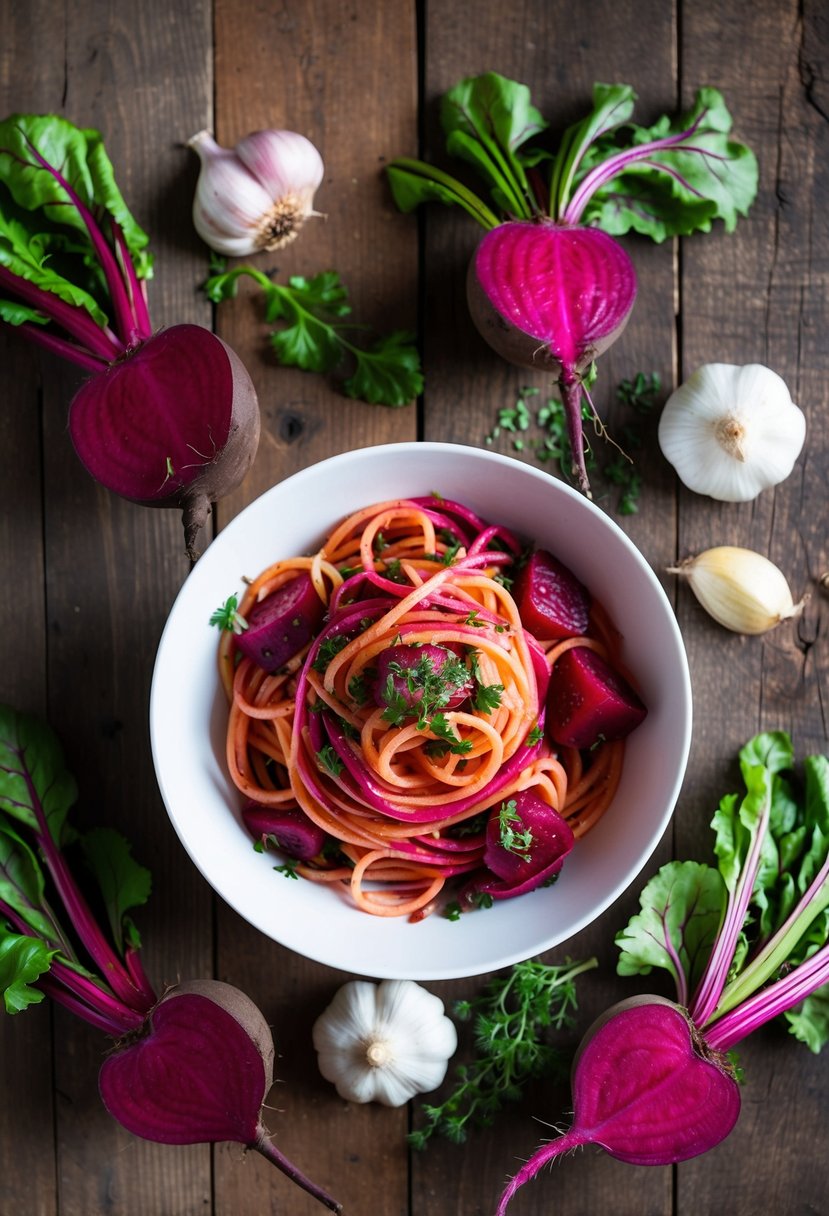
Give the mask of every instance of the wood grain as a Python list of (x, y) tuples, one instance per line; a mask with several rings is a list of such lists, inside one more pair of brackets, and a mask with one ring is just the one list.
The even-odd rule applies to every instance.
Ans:
[[(737, 781), (736, 750), (757, 728), (789, 728), (799, 753), (828, 748), (829, 598), (816, 581), (829, 566), (826, 520), (829, 279), (827, 21), (819, 0), (757, 0), (749, 22), (738, 0), (703, 6), (659, 0), (516, 0), (510, 7), (467, 0), (199, 0), (187, 5), (100, 0), (62, 6), (0, 0), (0, 113), (52, 110), (102, 130), (122, 193), (151, 238), (157, 264), (149, 301), (156, 326), (186, 319), (212, 327), (241, 354), (255, 381), (264, 417), (259, 454), (243, 486), (220, 505), (204, 541), (271, 484), (325, 457), (360, 446), (418, 438), (484, 446), (498, 415), (529, 384), (543, 400), (555, 386), (497, 360), (474, 331), (466, 313), (463, 278), (478, 234), (471, 219), (437, 205), (403, 217), (393, 207), (382, 168), (395, 155), (423, 155), (449, 169), (438, 121), (439, 96), (462, 77), (490, 69), (527, 83), (554, 136), (586, 110), (594, 81), (626, 81), (635, 88), (642, 123), (689, 102), (697, 85), (723, 89), (739, 135), (757, 150), (762, 168), (759, 200), (737, 229), (660, 245), (626, 237), (640, 282), (636, 308), (624, 336), (602, 360), (593, 399), (614, 437), (628, 420), (615, 386), (640, 371), (659, 373), (666, 392), (703, 361), (764, 362), (782, 374), (807, 416), (807, 446), (790, 479), (747, 506), (719, 504), (683, 491), (657, 449), (656, 412), (645, 421), (640, 512), (622, 517), (601, 473), (607, 450), (597, 439), (599, 503), (639, 545), (675, 605), (691, 665), (695, 707), (693, 750), (676, 815), (640, 882), (670, 857), (710, 857), (709, 821), (719, 796)], [(536, 1082), (490, 1129), (472, 1131), (464, 1148), (439, 1140), (410, 1155), (405, 1132), (421, 1118), (419, 1100), (400, 1110), (344, 1104), (317, 1071), (310, 1026), (348, 974), (308, 962), (263, 937), (213, 896), (174, 837), (156, 787), (147, 735), (147, 703), (155, 649), (169, 608), (188, 571), (177, 514), (138, 508), (96, 488), (74, 457), (66, 431), (66, 408), (78, 377), (0, 329), (0, 700), (50, 717), (81, 784), (77, 821), (118, 825), (154, 872), (154, 896), (140, 918), (147, 969), (157, 985), (211, 973), (250, 992), (274, 1027), (277, 1081), (268, 1100), (267, 1121), (282, 1152), (344, 1203), (347, 1216), (490, 1216), (504, 1180), (567, 1115), (571, 1097), (564, 1082)], [(44, 1005), (0, 1023), (0, 1213), (4, 1216), (257, 1216), (264, 1211), (309, 1216), (322, 1210), (257, 1156), (236, 1146), (163, 1147), (131, 1138), (108, 1117), (97, 1096), (96, 1073), (106, 1042), (99, 1033)], [(262, 126), (300, 130), (319, 146), (327, 169), (312, 218), (294, 245), (250, 260), (279, 277), (337, 269), (350, 292), (354, 319), (380, 330), (418, 328), (427, 383), (422, 401), (395, 411), (350, 400), (340, 381), (276, 365), (260, 300), (250, 286), (213, 311), (200, 290), (209, 260), (189, 218), (198, 165), (185, 141), (205, 126), (225, 145)], [(721, 1148), (672, 1170), (628, 1167), (591, 1148), (562, 1160), (514, 1199), (513, 1216), (607, 1212), (627, 1216), (825, 1212), (827, 1068), (776, 1026), (740, 1046), (746, 1081), (739, 1125)], [(769, 554), (808, 601), (800, 618), (762, 639), (743, 639), (716, 627), (664, 567), (712, 543), (743, 544)], [(637, 907), (638, 881), (597, 922), (548, 958), (597, 956), (601, 967), (581, 981), (579, 1024), (560, 1036), (566, 1048), (607, 1004), (659, 981), (618, 980), (613, 936)], [(481, 978), (426, 985), (448, 1003), (482, 989)], [(520, 460), (536, 459), (503, 431), (491, 446)], [(460, 1026), (460, 1061), (473, 1051), (469, 1027)]]

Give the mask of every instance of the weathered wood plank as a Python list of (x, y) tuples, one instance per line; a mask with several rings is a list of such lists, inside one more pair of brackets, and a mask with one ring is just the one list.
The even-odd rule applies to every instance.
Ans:
[[(688, 643), (696, 702), (699, 706), (684, 811), (679, 823), (679, 855), (710, 855), (711, 839), (707, 826), (718, 798), (737, 782), (734, 760), (737, 749), (758, 729), (788, 729), (799, 753), (826, 749), (827, 605), (814, 583), (826, 563), (827, 354), (818, 317), (826, 315), (829, 235), (823, 201), (827, 187), (826, 94), (819, 67), (828, 53), (825, 13), (820, 5), (766, 2), (755, 5), (748, 23), (739, 12), (686, 5), (683, 10), (681, 75), (687, 89), (712, 82), (722, 89), (735, 119), (735, 132), (757, 150), (761, 166), (760, 194), (751, 215), (731, 236), (717, 233), (683, 248), (681, 291), (683, 375), (705, 362), (764, 363), (782, 375), (807, 415), (807, 447), (789, 480), (747, 505), (717, 504), (685, 493), (681, 496), (680, 557), (719, 542), (742, 545), (769, 555), (784, 571), (796, 595), (813, 592), (803, 617), (762, 638), (741, 638), (714, 627), (684, 590), (679, 599), (680, 620)], [(738, 1049), (746, 1076), (741, 1120), (727, 1142), (710, 1156), (679, 1168), (678, 1213), (723, 1206), (737, 1213), (818, 1209), (825, 1201), (828, 1171), (820, 1147), (827, 1118), (827, 1066), (775, 1026), (761, 1031)]]
[[(336, 269), (349, 290), (355, 319), (380, 331), (415, 328), (417, 320), (417, 233), (392, 207), (380, 170), (384, 160), (413, 145), (416, 138), (416, 61), (414, 5), (385, 0), (322, 0), (312, 6), (283, 5), (265, 9), (249, 0), (218, 0), (216, 7), (216, 135), (227, 146), (251, 130), (280, 126), (306, 134), (320, 149), (327, 171), (314, 203), (326, 218), (309, 220), (295, 242), (279, 253), (247, 259), (284, 277)], [(248, 991), (273, 1021), (278, 1054), (271, 1126), (280, 1149), (318, 1183), (325, 1186), (351, 1211), (375, 1211), (400, 1216), (407, 1212), (406, 1112), (348, 1106), (318, 1074), (309, 1026), (348, 976), (304, 961), (248, 929), (233, 912), (219, 907), (218, 974)], [(242, 487), (217, 508), (219, 525), (261, 492), (290, 473), (336, 453), (371, 444), (416, 438), (416, 405), (394, 410), (344, 398), (337, 380), (278, 366), (269, 354), (260, 303), (243, 289), (238, 300), (218, 306), (216, 331), (240, 353), (254, 377), (262, 406), (263, 435), (254, 467)], [(239, 1170), (232, 1148), (216, 1157), (216, 1212), (229, 1216), (279, 1206), (301, 1216), (317, 1212), (318, 1205), (257, 1158)], [(281, 553), (263, 550), (263, 565)], [(332, 522), (340, 514), (336, 501), (331, 501)]]
[[(44, 574), (38, 574), (48, 607), (48, 621), (33, 611), (31, 626), (42, 625), (28, 643), (29, 621), (13, 636), (22, 663), (41, 673), (48, 653), (48, 698), (42, 706), (61, 738), (81, 788), (78, 823), (106, 822), (118, 826), (133, 840), (136, 856), (152, 865), (156, 887), (150, 909), (139, 918), (145, 935), (147, 968), (159, 988), (182, 975), (207, 974), (211, 958), (210, 894), (186, 861), (163, 812), (152, 772), (147, 733), (148, 689), (155, 649), (170, 603), (188, 568), (176, 513), (151, 512), (113, 498), (95, 486), (74, 457), (66, 431), (66, 405), (79, 377), (43, 360)], [(210, 94), (209, 56), (211, 32), (209, 6), (188, 6), (187, 13), (154, 2), (140, 9), (91, 4), (74, 12), (64, 31), (56, 26), (53, 7), (4, 5), (4, 51), (45, 71), (50, 88), (8, 98), (10, 108), (56, 110), (78, 124), (101, 128), (125, 198), (152, 238), (158, 266), (150, 291), (154, 322), (211, 320), (209, 307), (197, 300), (185, 157), (178, 143), (205, 118)], [(57, 1178), (61, 1212), (182, 1213), (193, 1210), (194, 1195), (209, 1195), (209, 1152), (205, 1149), (169, 1149), (132, 1139), (112, 1122), (98, 1099), (96, 1077), (106, 1040), (60, 1012), (56, 1016), (54, 1073), (44, 1050), (24, 1089), (54, 1080), (56, 1088)], [(19, 1122), (3, 1149), (18, 1147), (13, 1168), (23, 1169), (40, 1144), (31, 1129), (34, 1101), (19, 1116), (12, 1103), (6, 1109)], [(37, 406), (30, 374), (9, 384), (10, 413), (21, 418)], [(4, 447), (4, 473), (25, 453)], [(45, 1168), (30, 1170), (34, 1186), (49, 1181)], [(40, 1133), (50, 1125), (48, 1102), (44, 1100)], [(25, 540), (29, 526), (14, 527), (17, 545)], [(9, 82), (25, 79), (20, 61)], [(36, 1210), (21, 1197), (19, 1210)], [(8, 1030), (23, 1031), (22, 1018)]]
[[(432, 1), (427, 8), (425, 78), (426, 152), (429, 159), (464, 177), (463, 166), (446, 158), (437, 112), (439, 96), (463, 77), (491, 70), (529, 85), (533, 101), (550, 123), (553, 137), (588, 110), (594, 80), (628, 82), (636, 89), (643, 123), (676, 108), (674, 61), (676, 31), (672, 5), (607, 5), (598, 21), (594, 7), (525, 1), (507, 9)], [(426, 363), (425, 438), (483, 446), (501, 408), (512, 405), (524, 385), (535, 387), (542, 402), (556, 393), (549, 377), (508, 366), (489, 350), (473, 328), (465, 307), (465, 269), (480, 232), (469, 218), (436, 207), (425, 210), (424, 350)], [(481, 1213), (490, 1210), (506, 1179), (548, 1133), (543, 1124), (565, 1121), (570, 1102), (567, 1084), (548, 1083), (529, 1086), (523, 1099), (499, 1116), (491, 1130), (471, 1132), (465, 1148), (435, 1140), (412, 1164), (414, 1211), (468, 1216), (472, 1195)], [(629, 326), (616, 346), (600, 360), (594, 399), (613, 436), (615, 426), (629, 420), (614, 404), (615, 384), (640, 372), (658, 372), (664, 385), (670, 383), (675, 370), (674, 255), (669, 245), (658, 248), (643, 239), (626, 241), (639, 276), (639, 295)], [(549, 1211), (553, 1186), (556, 1212), (610, 1211), (633, 1214), (671, 1210), (671, 1170), (632, 1170), (596, 1151), (557, 1161), (553, 1182), (546, 1175), (514, 1198), (515, 1216)], [(658, 570), (672, 560), (676, 519), (672, 476), (657, 456), (654, 416), (646, 426), (643, 451), (634, 453), (644, 473), (641, 514), (622, 517), (615, 513), (616, 498), (598, 500), (631, 536)], [(566, 954), (575, 958), (598, 957), (601, 969), (580, 980), (580, 1029), (619, 995), (612, 938), (636, 906), (633, 890), (592, 927), (567, 944)], [(432, 987), (448, 1001), (480, 990), (483, 978)], [(503, 432), (491, 447), (535, 464), (527, 441), (541, 433), (531, 428), (521, 453), (512, 447), (512, 436)], [(600, 470), (615, 451), (594, 438)], [(652, 863), (667, 859), (670, 841), (667, 837)], [(578, 1033), (561, 1036), (561, 1046), (574, 1048)], [(462, 1032), (462, 1051), (471, 1052), (471, 1034)], [(546, 955), (547, 961), (563, 961), (564, 949)]]

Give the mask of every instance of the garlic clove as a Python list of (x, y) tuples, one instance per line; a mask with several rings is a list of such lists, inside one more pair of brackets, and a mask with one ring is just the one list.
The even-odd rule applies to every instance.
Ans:
[(722, 626), (734, 632), (746, 635), (762, 635), (802, 611), (805, 599), (795, 604), (785, 576), (768, 558), (754, 551), (734, 546), (716, 546), (686, 560), (667, 571), (686, 578), (693, 593), (704, 609)]
[(249, 134), (237, 143), (233, 151), (273, 199), (292, 194), (302, 198), (310, 206), (324, 175), (323, 161), (316, 147), (304, 136), (295, 132), (283, 130), (263, 130)]
[(783, 379), (770, 369), (757, 363), (741, 367), (727, 364), (705, 364), (669, 396), (659, 420), (658, 437), (661, 450), (688, 489), (724, 501), (750, 501), (762, 491), (783, 481), (791, 472), (805, 439), (805, 416), (793, 402)]

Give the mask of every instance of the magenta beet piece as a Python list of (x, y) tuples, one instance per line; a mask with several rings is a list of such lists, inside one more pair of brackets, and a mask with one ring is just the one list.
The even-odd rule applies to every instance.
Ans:
[(457, 653), (444, 646), (428, 644), (420, 645), (400, 644), (388, 647), (377, 658), (377, 671), (373, 692), (375, 703), (382, 707), (393, 707), (397, 700), (414, 711), (425, 701), (429, 714), (456, 709), (470, 696), (474, 688), (473, 677)]
[(250, 610), (247, 616), (248, 627), (235, 639), (239, 650), (268, 672), (274, 673), (311, 641), (323, 618), (325, 607), (315, 589), (310, 575), (303, 571), (295, 578), (282, 584)]
[(316, 1199), (335, 1212), (342, 1206), (293, 1166), (273, 1144), (262, 1121), (262, 1106), (273, 1081), (274, 1046), (269, 1025), (251, 998), (229, 984), (206, 979), (171, 988), (150, 1013), (141, 1032), (125, 1038), (105, 1060), (98, 1075), (101, 1098), (111, 1116), (134, 1135), (164, 1144), (190, 1144), (234, 1141), (259, 1152)]
[(586, 588), (566, 566), (546, 550), (541, 549), (533, 551), (515, 579), (512, 593), (518, 607), (524, 628), (540, 640), (557, 640), (585, 634), (588, 627), (590, 607), (590, 595)]
[(488, 820), (485, 837), (484, 865), (494, 878), (474, 878), (463, 898), (468, 902), (484, 892), (496, 899), (509, 898), (531, 891), (555, 878), (574, 844), (573, 832), (566, 820), (552, 807), (530, 789), (516, 792), (493, 809)]
[(326, 838), (326, 833), (298, 807), (271, 807), (249, 800), (242, 809), (243, 820), (249, 832), (256, 838), (273, 837), (279, 848), (292, 857), (301, 860), (308, 860), (316, 856), (323, 848)]
[(624, 331), (636, 298), (636, 275), (630, 259), (619, 243), (601, 229), (542, 220), (507, 222), (489, 230), (479, 244), (468, 271), (467, 294), (470, 315), (482, 336), (497, 353), (512, 363), (556, 374), (566, 413), (573, 464), (581, 488), (588, 492), (589, 484), (585, 465), (582, 420), (583, 373)]
[(594, 650), (580, 645), (565, 651), (553, 665), (546, 703), (547, 732), (555, 743), (581, 749), (589, 748), (601, 741), (612, 741), (625, 737), (640, 724), (647, 714), (646, 708), (624, 677)]
[(740, 1091), (723, 1055), (707, 1049), (684, 1011), (662, 997), (635, 997), (608, 1010), (587, 1032), (574, 1060), (572, 1084), (574, 1119), (568, 1131), (538, 1150), (505, 1188), (495, 1216), (503, 1216), (514, 1193), (559, 1154), (588, 1143), (597, 1144), (615, 1158), (634, 1165), (668, 1165), (695, 1157), (720, 1144), (731, 1131), (740, 1113)]
[(188, 552), (195, 557), (195, 538), (210, 514), (211, 505), (239, 484), (254, 459), (260, 432), (260, 415), (254, 386), (238, 355), (207, 329), (184, 323), (158, 332), (130, 349), (122, 357), (84, 383), (70, 403), (69, 432), (78, 457), (93, 477), (110, 491), (145, 506), (181, 506)]

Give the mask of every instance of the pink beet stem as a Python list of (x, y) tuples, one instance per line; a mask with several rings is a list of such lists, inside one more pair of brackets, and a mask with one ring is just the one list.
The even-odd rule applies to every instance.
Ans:
[(273, 1143), (265, 1127), (260, 1123), (257, 1132), (257, 1138), (252, 1147), (279, 1169), (290, 1179), (331, 1211), (338, 1213), (342, 1211), (342, 1205), (334, 1199), (323, 1189), (309, 1179), (290, 1162)]
[(109, 328), (103, 328), (94, 321), (84, 309), (67, 303), (52, 292), (47, 291), (11, 272), (6, 267), (0, 266), (0, 284), (24, 301), (49, 317), (71, 336), (78, 340), (89, 355), (96, 355), (105, 363), (111, 362), (123, 353), (124, 347)]
[(510, 1181), (501, 1196), (495, 1216), (505, 1216), (507, 1206), (518, 1189), (526, 1183), (534, 1178), (544, 1165), (561, 1154), (589, 1142), (588, 1138), (570, 1128), (568, 1132), (538, 1150)]
[(34, 323), (25, 322), (15, 327), (17, 333), (51, 351), (58, 356), (92, 373), (98, 373), (102, 371), (108, 366), (107, 362), (96, 356), (90, 355), (74, 344), (58, 337)]

